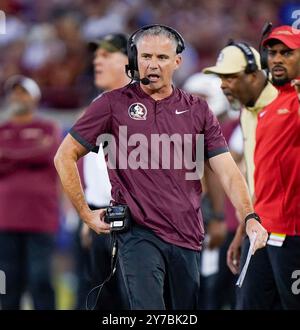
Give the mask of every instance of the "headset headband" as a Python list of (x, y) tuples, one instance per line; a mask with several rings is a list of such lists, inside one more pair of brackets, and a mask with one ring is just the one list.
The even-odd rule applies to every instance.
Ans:
[(184, 40), (180, 33), (174, 29), (168, 26), (160, 24), (154, 24), (150, 25), (147, 25), (140, 28), (133, 33), (132, 34), (129, 38), (128, 41), (128, 45), (131, 46), (133, 45), (131, 44), (135, 44), (135, 37), (144, 31), (148, 30), (154, 27), (161, 27), (168, 31), (175, 36), (176, 39), (178, 43), (176, 50), (176, 52), (177, 54), (182, 53), (185, 48)]
[(268, 70), (268, 51), (267, 47), (263, 46), (263, 40), (271, 33), (272, 27), (273, 26), (272, 22), (266, 22), (263, 27), (261, 35), (260, 46), (259, 44), (259, 49), (261, 60), (261, 68), (265, 70)]

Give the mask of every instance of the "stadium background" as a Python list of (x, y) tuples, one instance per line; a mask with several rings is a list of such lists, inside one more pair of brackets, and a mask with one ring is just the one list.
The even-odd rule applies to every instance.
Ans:
[[(258, 48), (262, 26), (267, 21), (272, 21), (275, 26), (281, 24), (293, 24), (292, 12), (299, 8), (296, 1), (270, 0), (228, 0), (224, 1), (212, 0), (171, 0), (167, 1), (149, 0), (50, 0), (46, 1), (28, 0), (0, 0), (0, 10), (5, 13), (6, 33), (0, 35), (0, 121), (6, 117), (2, 106), (4, 100), (3, 85), (8, 77), (15, 74), (23, 74), (36, 80), (42, 89), (42, 101), (39, 111), (42, 116), (50, 117), (58, 121), (63, 128), (64, 132), (68, 130), (80, 112), (98, 93), (93, 86), (92, 54), (88, 52), (87, 42), (110, 32), (125, 32), (129, 34), (142, 25), (160, 23), (174, 27), (182, 34), (187, 44), (187, 48), (184, 54), (184, 65), (176, 75), (175, 82), (179, 87), (189, 75), (213, 63), (219, 50), (225, 45), (229, 38), (246, 41)], [(53, 276), (56, 286), (58, 309), (72, 309), (74, 305), (74, 294), (77, 280), (74, 271), (74, 261), (72, 257), (72, 243), (74, 230), (77, 225), (77, 215), (66, 200), (61, 200), (61, 226), (57, 239), (57, 251), (54, 259)], [(25, 300), (25, 308), (30, 308), (30, 299)]]

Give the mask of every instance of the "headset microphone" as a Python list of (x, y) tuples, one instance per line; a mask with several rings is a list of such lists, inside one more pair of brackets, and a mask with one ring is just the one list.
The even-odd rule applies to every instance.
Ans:
[(150, 80), (148, 78), (144, 77), (145, 78), (139, 79), (137, 80), (139, 81), (144, 85), (149, 85), (150, 84)]

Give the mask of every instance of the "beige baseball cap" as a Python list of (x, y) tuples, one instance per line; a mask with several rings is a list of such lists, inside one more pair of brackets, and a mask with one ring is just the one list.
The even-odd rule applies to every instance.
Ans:
[[(247, 65), (247, 61), (245, 56), (242, 51), (242, 50), (235, 46), (229, 45), (222, 49), (217, 59), (216, 65), (214, 66), (203, 69), (203, 72), (209, 74), (209, 73), (222, 74), (232, 74), (244, 71)], [(260, 57), (259, 53), (252, 47), (250, 47), (253, 53), (258, 69), (261, 70)]]

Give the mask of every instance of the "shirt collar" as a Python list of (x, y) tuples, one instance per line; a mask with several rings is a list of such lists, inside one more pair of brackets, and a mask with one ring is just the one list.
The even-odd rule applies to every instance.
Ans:
[(167, 102), (172, 99), (177, 92), (177, 90), (172, 84), (172, 93), (167, 97), (161, 100), (156, 101), (156, 100), (151, 97), (151, 96), (144, 92), (142, 88), (140, 87), (140, 83), (134, 83), (134, 86), (137, 92), (141, 97), (146, 98), (152, 101), (153, 102)]
[(255, 112), (261, 111), (260, 110), (272, 102), (278, 95), (278, 91), (269, 81), (259, 96), (254, 106), (252, 107), (247, 107), (247, 110)]

